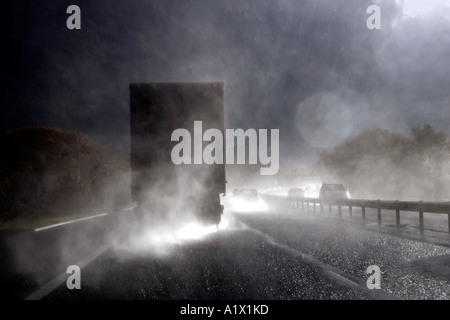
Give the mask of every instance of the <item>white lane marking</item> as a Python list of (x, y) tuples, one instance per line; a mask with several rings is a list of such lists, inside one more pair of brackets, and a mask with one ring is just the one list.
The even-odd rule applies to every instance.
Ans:
[[(67, 280), (70, 275), (65, 272), (62, 272), (47, 283), (42, 286), (36, 291), (24, 299), (27, 300), (40, 300), (46, 296), (58, 287)], [(111, 247), (111, 245), (105, 244), (75, 264), (81, 269), (102, 254)]]
[(99, 214), (83, 218), (73, 220), (59, 223), (39, 228), (34, 229), (35, 232), (37, 232), (45, 230), (52, 228), (58, 227), (60, 226), (78, 222), (81, 221), (92, 219), (98, 217), (105, 216), (109, 213), (102, 213), (100, 214)]
[(304, 261), (320, 269), (327, 278), (343, 286), (361, 291), (365, 293), (373, 299), (388, 300), (399, 300), (400, 298), (389, 292), (382, 290), (371, 290), (366, 287), (355, 282), (347, 278), (344, 273), (335, 267), (324, 263), (312, 256), (304, 253), (287, 245), (278, 243), (275, 239), (259, 230), (249, 226), (240, 221), (237, 222), (242, 226), (242, 228), (250, 231), (260, 236), (265, 239), (267, 243), (275, 247), (279, 248), (293, 256), (301, 258)]

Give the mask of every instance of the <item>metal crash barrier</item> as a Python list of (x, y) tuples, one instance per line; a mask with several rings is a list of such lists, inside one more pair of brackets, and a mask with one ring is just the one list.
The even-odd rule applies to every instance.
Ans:
[(327, 201), (315, 198), (299, 198), (295, 199), (287, 197), (265, 194), (264, 199), (269, 205), (277, 207), (285, 207), (297, 209), (309, 209), (311, 204), (315, 213), (318, 206), (323, 214), (324, 206), (328, 207), (328, 211), (332, 212), (332, 206), (337, 206), (339, 215), (342, 216), (342, 207), (348, 207), (349, 215), (353, 217), (353, 207), (361, 207), (362, 219), (366, 219), (366, 208), (377, 209), (377, 221), (380, 226), (382, 222), (381, 210), (390, 210), (395, 211), (395, 224), (398, 229), (401, 225), (401, 211), (416, 212), (418, 213), (420, 233), (423, 233), (425, 229), (424, 224), (424, 213), (443, 214), (447, 215), (448, 225), (448, 232), (450, 236), (450, 202), (427, 202), (419, 201), (415, 202), (411, 201), (395, 201), (377, 200), (351, 199), (329, 200)]

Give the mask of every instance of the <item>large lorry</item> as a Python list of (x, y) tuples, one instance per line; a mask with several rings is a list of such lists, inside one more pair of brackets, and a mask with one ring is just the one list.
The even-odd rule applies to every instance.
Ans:
[(190, 152), (192, 159), (189, 164), (184, 163), (180, 164), (173, 163), (172, 155), (173, 149), (179, 142), (173, 140), (172, 134), (177, 129), (187, 129), (194, 138), (194, 121), (201, 121), (203, 130), (212, 129), (217, 129), (224, 133), (223, 83), (154, 83), (130, 84), (130, 96), (131, 154), (131, 191), (133, 200), (138, 204), (135, 210), (137, 216), (150, 223), (164, 221), (170, 219), (178, 221), (185, 219), (189, 221), (193, 220), (208, 225), (220, 223), (223, 207), (220, 202), (220, 195), (225, 195), (225, 164), (194, 164), (194, 152)]

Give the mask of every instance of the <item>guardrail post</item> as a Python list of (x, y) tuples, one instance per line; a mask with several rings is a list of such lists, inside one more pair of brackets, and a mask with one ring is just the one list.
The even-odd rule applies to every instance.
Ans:
[[(338, 205), (339, 216), (342, 217), (342, 206), (348, 206), (349, 214), (351, 218), (353, 215), (353, 203), (362, 209), (362, 219), (366, 221), (366, 205), (370, 208), (377, 209), (378, 221), (378, 225), (382, 225), (382, 219), (381, 210), (392, 210), (396, 212), (396, 227), (401, 228), (401, 218), (400, 211), (414, 211), (419, 213), (419, 229), (421, 234), (423, 234), (425, 230), (424, 221), (424, 212), (446, 214), (448, 218), (448, 233), (450, 236), (450, 202), (446, 203), (428, 202), (419, 201), (415, 203), (404, 201), (392, 201), (370, 200), (350, 201), (342, 203), (338, 202), (324, 202), (318, 199), (317, 200), (308, 198), (292, 199), (287, 197), (275, 196), (271, 197), (267, 196), (267, 202), (274, 206), (285, 207), (300, 208), (300, 201), (302, 210), (307, 209), (308, 211), (310, 202), (314, 206), (313, 211), (317, 212), (316, 206), (320, 205), (320, 212), (324, 213), (324, 206), (328, 204), (328, 210), (330, 214), (332, 211), (332, 205)], [(307, 207), (305, 208), (305, 201)]]
[(450, 235), (450, 212), (448, 215), (448, 232)]
[(423, 234), (424, 232), (424, 217), (423, 212), (419, 212), (419, 225), (420, 233)]

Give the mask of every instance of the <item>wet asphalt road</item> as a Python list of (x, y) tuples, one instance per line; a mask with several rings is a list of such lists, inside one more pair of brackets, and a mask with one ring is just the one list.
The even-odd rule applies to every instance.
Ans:
[[(401, 236), (395, 231), (381, 232), (357, 219), (337, 219), (332, 216), (314, 214), (285, 209), (275, 211), (244, 213), (230, 213), (224, 216), (228, 226), (201, 238), (168, 243), (149, 238), (144, 230), (138, 229), (128, 213), (74, 224), (38, 234), (28, 233), (17, 235), (13, 238), (4, 236), (1, 241), (1, 253), (7, 258), (2, 262), (0, 283), (3, 298), (22, 299), (39, 290), (59, 274), (63, 280), (69, 276), (64, 273), (68, 265), (84, 261), (81, 271), (81, 290), (69, 290), (63, 281), (42, 298), (47, 299), (159, 299), (218, 300), (277, 300), (282, 299), (303, 300), (330, 299), (334, 300), (389, 299), (450, 299), (450, 246), (430, 243)], [(381, 290), (369, 290), (366, 285), (367, 277), (366, 270), (372, 264), (381, 268)], [(85, 256), (102, 247), (98, 256), (86, 260)], [(448, 243), (448, 235), (442, 233), (437, 235), (443, 244)]]
[(156, 253), (151, 251), (129, 253), (125, 251), (112, 249), (85, 269), (83, 273), (83, 290), (69, 292), (63, 285), (46, 298), (52, 299), (70, 298), (103, 299), (197, 299), (231, 300), (274, 299), (365, 299), (367, 296), (355, 290), (342, 287), (322, 276), (321, 270), (302, 261), (269, 244), (261, 237), (245, 229), (238, 228), (221, 231), (202, 240), (183, 244), (170, 248), (167, 254)]
[(125, 223), (126, 214), (110, 214), (106, 216), (65, 225), (37, 232), (33, 230), (25, 231), (3, 231), (0, 235), (0, 300), (13, 300), (24, 299), (50, 281), (57, 275), (66, 271), (67, 267), (77, 263), (97, 249), (109, 243)]
[[(392, 228), (378, 232), (382, 227), (375, 231), (372, 225), (366, 227), (359, 218), (352, 221), (301, 213), (293, 211), (275, 216), (269, 215), (248, 215), (239, 219), (274, 238), (279, 242), (313, 257), (323, 263), (334, 266), (346, 277), (364, 286), (368, 276), (366, 272), (368, 267), (372, 265), (378, 265), (382, 274), (381, 285), (382, 289), (400, 299), (450, 299), (450, 247), (410, 239), (402, 236), (398, 236), (398, 232)], [(442, 233), (441, 238), (445, 240), (448, 235)]]

